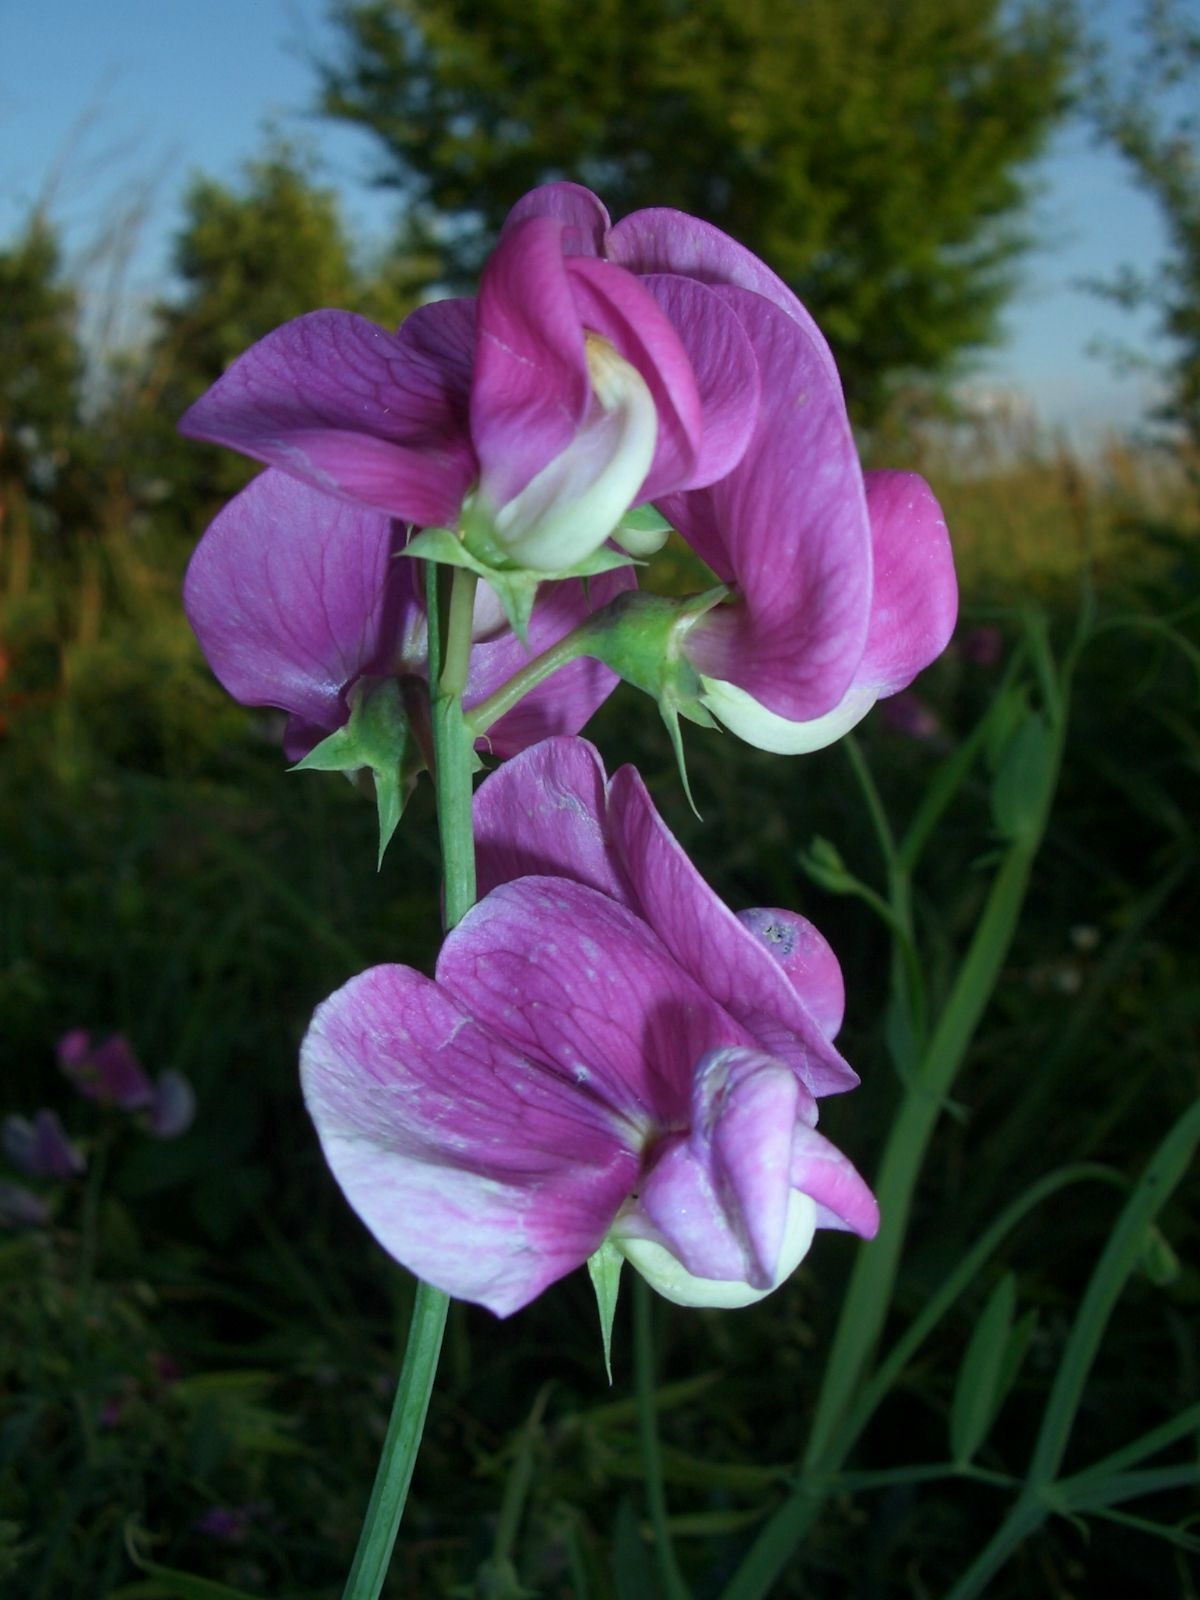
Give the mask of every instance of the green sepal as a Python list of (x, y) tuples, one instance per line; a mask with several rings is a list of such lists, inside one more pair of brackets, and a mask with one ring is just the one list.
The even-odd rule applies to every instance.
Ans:
[(606, 1238), (595, 1252), (588, 1258), (587, 1265), (597, 1304), (601, 1328), (606, 1373), (611, 1387), (613, 1380), (611, 1361), (611, 1341), (621, 1270), (625, 1259), (611, 1239)]
[(469, 570), (490, 585), (500, 601), (507, 620), (522, 643), (528, 648), (528, 625), (539, 583), (574, 578), (583, 579), (635, 563), (629, 555), (603, 547), (569, 566), (553, 570), (522, 568), (508, 559), (478, 514), (471, 518), (469, 512), (464, 515), (465, 532), (461, 538), (448, 528), (427, 528), (416, 535), (405, 548), (403, 554)]
[(378, 867), (394, 832), (425, 761), (412, 734), (399, 681), (389, 678), (360, 678), (351, 688), (347, 697), (351, 710), (349, 721), (326, 738), (289, 770), (296, 771), (341, 771), (352, 775), (367, 770), (373, 775), (379, 826)]
[(622, 518), (613, 533), (612, 538), (633, 557), (648, 558), (662, 548), (670, 534), (674, 531), (673, 527), (651, 504), (647, 503), (630, 509)]
[(655, 698), (674, 749), (684, 790), (692, 809), (696, 811), (687, 776), (679, 717), (706, 728), (716, 728), (716, 722), (701, 701), (701, 678), (682, 653), (682, 643), (696, 621), (722, 601), (729, 591), (721, 585), (696, 596), (684, 598), (659, 596), (635, 590), (625, 592), (595, 614), (579, 633), (586, 638), (586, 653), (603, 662), (624, 680)]

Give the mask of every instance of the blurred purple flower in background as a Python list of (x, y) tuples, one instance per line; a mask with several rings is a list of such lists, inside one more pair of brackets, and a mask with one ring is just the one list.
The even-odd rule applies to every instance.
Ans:
[(73, 1029), (61, 1036), (56, 1047), (59, 1066), (82, 1096), (135, 1115), (140, 1125), (156, 1138), (169, 1139), (181, 1135), (190, 1127), (195, 1115), (195, 1095), (185, 1076), (169, 1069), (152, 1082), (123, 1035), (114, 1034), (97, 1038), (84, 1029)]
[(44, 1108), (36, 1112), (32, 1120), (13, 1114), (6, 1117), (0, 1130), (0, 1147), (8, 1161), (18, 1170), (31, 1177), (63, 1180), (82, 1175), (87, 1167), (82, 1154), (68, 1138), (58, 1116), (54, 1111)]
[(993, 624), (981, 624), (967, 630), (956, 641), (957, 650), (965, 660), (983, 669), (988, 669), (997, 665), (1003, 656), (1004, 638), (1001, 629)]
[(884, 702), (880, 713), (883, 724), (892, 732), (921, 743), (934, 743), (940, 739), (943, 731), (940, 719), (930, 706), (912, 691), (903, 691)]
[(804, 1256), (817, 1227), (847, 1228), (869, 1237), (878, 1225), (875, 1201), (847, 1159), (816, 1131), (816, 1094), (850, 1087), (856, 1079), (829, 1042), (841, 1014), (841, 984), (832, 955), (808, 924), (772, 911), (767, 924), (741, 924), (707, 888), (663, 826), (632, 768), (605, 782), (598, 756), (584, 741), (558, 740), (536, 747), (489, 778), (476, 797), (481, 873), (494, 887), (445, 940), (433, 981), (404, 966), (382, 966), (359, 975), (318, 1008), (301, 1050), (304, 1092), (328, 1161), (348, 1199), (387, 1250), (433, 1285), (507, 1316), (586, 1259), (608, 1238), (668, 1297), (687, 1304), (745, 1304), (776, 1287)]

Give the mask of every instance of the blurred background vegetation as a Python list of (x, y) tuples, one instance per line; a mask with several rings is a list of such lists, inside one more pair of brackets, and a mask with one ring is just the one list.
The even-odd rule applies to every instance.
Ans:
[[(198, 533), (252, 468), (174, 434), (174, 419), (255, 337), (314, 306), (345, 306), (391, 324), (426, 296), (468, 285), (508, 204), (534, 182), (565, 175), (595, 185), (614, 211), (674, 204), (725, 226), (793, 282), (832, 341), (869, 465), (915, 466), (934, 482), (955, 540), (965, 605), (959, 640), (898, 709), (876, 711), (860, 740), (889, 812), (904, 819), (989, 705), (1026, 607), (1040, 606), (1061, 649), (1086, 603), (1098, 628), (1079, 669), (1064, 778), (1021, 928), (926, 1173), (899, 1285), (898, 1316), (914, 1310), (1005, 1202), (1057, 1162), (1089, 1160), (1134, 1174), (1200, 1079), (1197, 858), (1200, 371), (1200, 175), (1194, 125), (1168, 118), (1161, 90), (1196, 70), (1200, 44), (1171, 5), (1147, 5), (1138, 60), (1107, 60), (1058, 0), (813, 0), (783, 7), (755, 1), (333, 0), (341, 50), (314, 65), (314, 104), (370, 130), (404, 223), (387, 257), (363, 258), (306, 152), (274, 137), (231, 186), (198, 176), (178, 222), (174, 273), (136, 346), (98, 358), (81, 333), (81, 288), (64, 268), (53, 216), (38, 209), (0, 258), (0, 1113), (54, 1105), (89, 1150), (112, 1144), (104, 1185), (48, 1188), (49, 1224), (0, 1235), (0, 1592), (24, 1599), (336, 1595), (351, 1553), (388, 1410), (411, 1287), (356, 1226), (323, 1170), (295, 1088), (295, 1049), (314, 1003), (366, 963), (429, 962), (436, 944), (436, 859), (428, 794), (420, 792), (380, 875), (373, 872), (373, 810), (337, 780), (284, 772), (274, 718), (232, 706), (211, 680), (179, 611), (179, 578)], [(390, 1594), (636, 1598), (655, 1590), (644, 1544), (627, 1332), (619, 1318), (615, 1389), (605, 1387), (587, 1283), (573, 1279), (507, 1325), (457, 1305)], [(1159, 417), (1084, 457), (1005, 412), (963, 413), (953, 383), (996, 330), (1028, 235), (1029, 162), (1064, 115), (1087, 116), (1145, 179), (1167, 219), (1172, 255), (1161, 280), (1105, 285), (1116, 302), (1153, 304), (1172, 343)], [(788, 762), (695, 731), (688, 746), (702, 824), (683, 805), (653, 708), (620, 689), (594, 729), (610, 764), (637, 759), (676, 831), (729, 903), (801, 905), (832, 938), (851, 996), (844, 1047), (865, 1081), (826, 1121), (868, 1175), (897, 1095), (884, 1018), (887, 942), (867, 907), (808, 882), (800, 860), (814, 836), (829, 837), (859, 877), (879, 878), (876, 847), (842, 750)], [(666, 1476), (682, 1559), (698, 1596), (715, 1595), (784, 1486), (803, 1433), (852, 1246), (828, 1236), (786, 1289), (751, 1311), (659, 1315)], [(836, 1500), (778, 1594), (870, 1600), (942, 1595), (994, 1526), (986, 1490), (902, 1484)], [(1198, 1398), (1195, 1186), (1176, 1201), (1113, 1326), (1080, 1423), (1094, 1457)], [(1115, 1203), (1093, 1194), (1045, 1213), (1006, 1249), (1031, 1326), (1029, 1352), (986, 1451), (994, 1466), (1022, 1457)], [(1028, 1542), (988, 1594), (1014, 1596), (1194, 1595), (1195, 1489), (1168, 1495), (1156, 1518), (1185, 1532), (1173, 1542), (1111, 1524), (1055, 1521)], [(54, 1040), (73, 1026), (124, 1031), (152, 1070), (180, 1069), (198, 1090), (196, 1125), (171, 1145), (114, 1130), (55, 1073)], [(947, 1320), (863, 1441), (858, 1467), (942, 1458), (951, 1390), (986, 1284)], [(921, 925), (947, 962), (975, 925), (994, 835), (983, 774), (965, 781), (918, 886)], [(497, 1550), (501, 1496), (533, 1464), (519, 1537)], [(153, 1563), (202, 1575), (225, 1590), (153, 1576)]]

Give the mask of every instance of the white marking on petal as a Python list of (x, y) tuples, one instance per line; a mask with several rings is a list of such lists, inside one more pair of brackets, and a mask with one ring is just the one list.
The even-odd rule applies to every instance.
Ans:
[(819, 717), (805, 721), (792, 721), (768, 710), (743, 689), (725, 681), (701, 676), (701, 701), (734, 734), (756, 748), (780, 754), (799, 754), (818, 750), (835, 742), (860, 722), (879, 698), (875, 686), (853, 685), (833, 709)]
[(652, 394), (640, 374), (604, 338), (590, 332), (585, 335), (585, 355), (593, 396), (591, 410), (571, 443), (495, 514), (494, 535), (509, 557), (524, 567), (552, 571), (574, 564), (594, 552), (609, 537), (635, 499), (653, 460), (657, 433), (657, 414)]
[(769, 1288), (757, 1289), (743, 1281), (707, 1279), (690, 1274), (672, 1253), (659, 1243), (644, 1239), (619, 1237), (615, 1229), (610, 1236), (620, 1251), (658, 1293), (672, 1302), (686, 1306), (718, 1308), (736, 1308), (757, 1302), (773, 1291), (793, 1273), (810, 1248), (817, 1223), (817, 1206), (811, 1198), (797, 1190), (791, 1190), (776, 1275)]

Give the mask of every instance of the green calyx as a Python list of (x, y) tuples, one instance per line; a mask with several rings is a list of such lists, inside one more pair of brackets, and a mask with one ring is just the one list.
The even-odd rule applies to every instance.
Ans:
[(412, 707), (400, 682), (393, 678), (364, 678), (352, 685), (347, 697), (351, 710), (350, 719), (292, 767), (291, 771), (340, 771), (352, 776), (368, 771), (372, 776), (379, 821), (379, 866), (419, 774), (427, 764), (413, 727)]
[(554, 570), (523, 568), (511, 560), (493, 534), (491, 523), (470, 500), (463, 509), (461, 534), (444, 527), (424, 529), (408, 543), (403, 554), (469, 570), (488, 583), (499, 599), (508, 622), (523, 644), (528, 644), (528, 626), (539, 583), (573, 578), (584, 579), (633, 563), (631, 556), (603, 547), (569, 566)]
[(676, 756), (682, 783), (692, 810), (696, 810), (687, 777), (679, 718), (709, 729), (718, 726), (701, 701), (701, 678), (683, 654), (683, 642), (694, 623), (723, 600), (729, 591), (721, 585), (696, 596), (679, 598), (629, 591), (617, 597), (589, 620), (579, 632), (586, 640), (586, 653), (600, 660), (624, 680), (656, 699)]
[(624, 1257), (610, 1238), (606, 1237), (587, 1262), (588, 1271), (596, 1298), (601, 1330), (605, 1367), (609, 1383), (613, 1381), (611, 1358), (612, 1333)]

